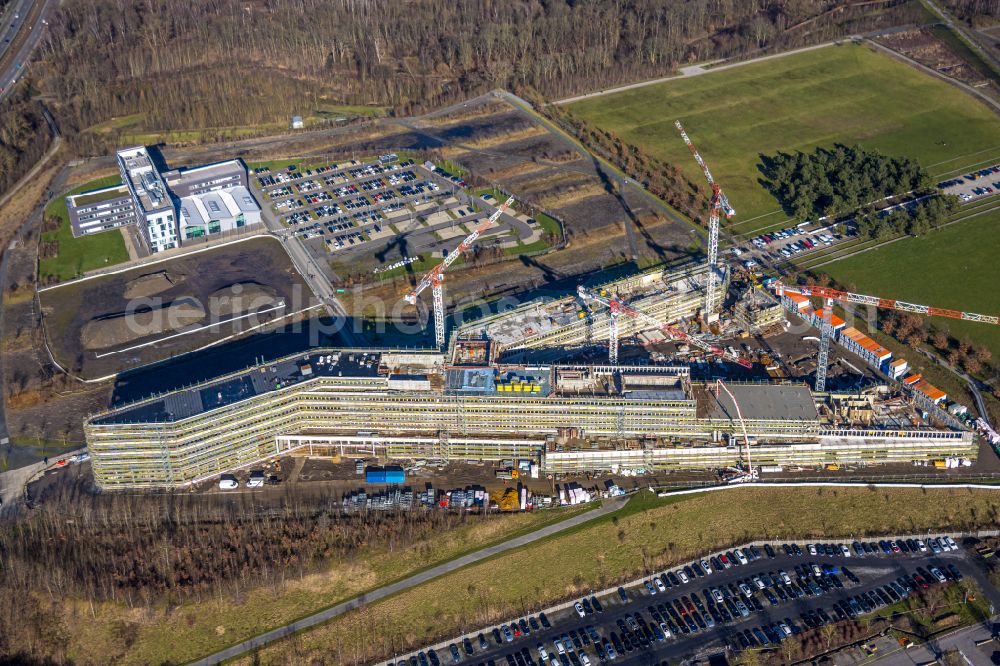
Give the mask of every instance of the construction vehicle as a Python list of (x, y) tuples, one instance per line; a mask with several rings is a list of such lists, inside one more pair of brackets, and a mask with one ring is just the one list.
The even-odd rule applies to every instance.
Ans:
[(585, 302), (590, 301), (600, 303), (609, 309), (609, 361), (611, 365), (618, 365), (619, 317), (623, 315), (642, 321), (658, 329), (674, 339), (683, 341), (698, 347), (704, 351), (721, 357), (738, 364), (748, 369), (752, 369), (753, 363), (735, 354), (690, 335), (679, 329), (661, 322), (655, 318), (626, 304), (617, 297), (603, 292), (599, 293), (580, 285), (577, 291), (579, 298)]
[(479, 225), (453, 250), (436, 266), (426, 273), (415, 289), (405, 296), (405, 300), (411, 305), (415, 305), (420, 294), (428, 287), (432, 287), (435, 334), (435, 342), (438, 349), (443, 349), (445, 344), (445, 322), (443, 288), (444, 271), (456, 261), (463, 253), (471, 248), (479, 237), (493, 226), (500, 217), (514, 202), (515, 197), (511, 196), (483, 222)]
[(939, 316), (968, 321), (1000, 325), (1000, 317), (916, 304), (894, 299), (890, 299), (818, 286), (786, 286), (778, 279), (769, 284), (779, 298), (786, 293), (794, 293), (808, 297), (818, 297), (823, 299), (822, 324), (820, 328), (820, 351), (818, 355), (815, 388), (816, 392), (824, 392), (826, 377), (829, 365), (828, 360), (829, 345), (834, 333), (831, 322), (833, 301), (871, 306), (926, 315)]
[(705, 307), (705, 320), (709, 322), (714, 315), (717, 306), (715, 291), (719, 281), (718, 266), (718, 253), (719, 217), (721, 210), (729, 220), (735, 215), (735, 211), (722, 191), (720, 186), (713, 177), (706, 163), (697, 150), (678, 119), (674, 124), (695, 160), (701, 168), (712, 190), (712, 196), (709, 215), (708, 264), (709, 268)]

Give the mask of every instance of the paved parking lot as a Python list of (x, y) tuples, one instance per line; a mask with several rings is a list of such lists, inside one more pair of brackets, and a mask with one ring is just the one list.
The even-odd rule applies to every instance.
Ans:
[[(350, 252), (361, 249), (372, 252), (391, 244), (401, 245), (409, 257), (424, 252), (438, 253), (450, 250), (473, 229), (476, 223), (489, 215), (496, 203), (491, 197), (473, 197), (465, 190), (465, 181), (439, 168), (407, 160), (387, 163), (354, 161), (303, 169), (296, 168), (273, 172), (266, 168), (256, 169), (254, 185), (272, 209), (315, 254)], [(532, 242), (539, 233), (528, 222), (513, 215), (504, 215), (484, 237), (509, 236), (509, 242)]]
[(985, 198), (1000, 192), (1000, 164), (990, 166), (969, 172), (938, 183), (938, 187), (943, 193), (959, 196), (965, 202)]
[(578, 666), (600, 663), (649, 664), (685, 656), (754, 647), (773, 647), (797, 633), (835, 621), (867, 615), (927, 586), (951, 584), (963, 577), (974, 578), (990, 600), (1000, 609), (1000, 595), (963, 550), (885, 553), (877, 542), (870, 544), (870, 553), (846, 543), (847, 555), (836, 546), (826, 555), (821, 549), (813, 555), (807, 545), (797, 545), (799, 554), (788, 554), (777, 546), (728, 552), (729, 569), (718, 555), (707, 559), (711, 574), (696, 563), (658, 574), (635, 586), (581, 602), (582, 614), (572, 607), (552, 612), (544, 620), (551, 626), (543, 627), (542, 615), (527, 616), (513, 623), (490, 629), (452, 642), (459, 654), (456, 661), (448, 645), (400, 659), (398, 666), (433, 666), (457, 663), (484, 666)]

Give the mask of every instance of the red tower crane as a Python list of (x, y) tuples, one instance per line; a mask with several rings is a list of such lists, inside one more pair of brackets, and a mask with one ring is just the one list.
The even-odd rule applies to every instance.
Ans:
[(824, 304), (821, 327), (820, 352), (817, 362), (817, 370), (815, 388), (817, 392), (824, 392), (828, 365), (828, 351), (833, 332), (833, 328), (830, 322), (832, 301), (874, 306), (874, 307), (934, 316), (939, 316), (968, 321), (1000, 325), (1000, 317), (912, 303), (818, 286), (787, 286), (777, 280), (770, 285), (779, 297), (786, 293), (794, 293), (809, 297), (823, 298)]
[(718, 251), (719, 219), (720, 211), (724, 211), (728, 220), (735, 215), (735, 211), (729, 203), (719, 184), (714, 179), (706, 163), (697, 150), (678, 119), (674, 124), (695, 160), (701, 168), (712, 190), (709, 223), (708, 258), (709, 272), (705, 306), (706, 318), (714, 314), (716, 303), (715, 291), (718, 283)]
[(719, 356), (749, 369), (754, 366), (751, 362), (696, 337), (691, 336), (677, 328), (661, 322), (657, 319), (623, 302), (617, 297), (600, 294), (580, 285), (578, 289), (578, 294), (581, 299), (600, 303), (609, 309), (610, 318), (609, 333), (609, 360), (612, 365), (617, 365), (618, 357), (618, 317), (624, 315), (644, 322), (664, 332), (672, 338), (686, 342), (698, 347), (705, 351)]
[(494, 225), (496, 221), (515, 200), (512, 195), (486, 220), (481, 223), (453, 250), (436, 266), (426, 273), (414, 290), (404, 297), (408, 303), (415, 305), (418, 297), (427, 287), (431, 287), (433, 296), (433, 307), (436, 345), (438, 349), (443, 349), (445, 342), (445, 323), (443, 289), (442, 283), (444, 271), (451, 265), (467, 250), (471, 248), (477, 239)]

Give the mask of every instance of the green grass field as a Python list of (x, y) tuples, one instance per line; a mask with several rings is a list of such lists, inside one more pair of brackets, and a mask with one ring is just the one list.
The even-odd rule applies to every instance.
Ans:
[[(116, 229), (97, 234), (73, 238), (65, 197), (63, 194), (54, 198), (47, 206), (45, 212), (46, 217), (58, 218), (60, 222), (58, 229), (42, 233), (42, 241), (57, 241), (59, 250), (55, 257), (39, 259), (39, 273), (42, 278), (54, 277), (59, 281), (69, 280), (91, 270), (128, 261), (128, 254), (120, 231)], [(121, 180), (117, 175), (89, 182), (70, 191), (66, 194), (75, 194), (86, 191), (120, 184)]]
[[(874, 251), (833, 263), (818, 270), (829, 274), (843, 285), (854, 284), (859, 292), (928, 305), (1000, 316), (1000, 265), (996, 260), (996, 249), (1000, 244), (1000, 211), (994, 211), (956, 224), (919, 238), (907, 238)], [(949, 329), (956, 338), (967, 335), (977, 342), (989, 345), (995, 359), (1000, 359), (1000, 326), (933, 317), (928, 319), (936, 326)]]
[(914, 157), (935, 176), (1000, 156), (1000, 121), (983, 104), (950, 85), (863, 46), (851, 44), (835, 46), (577, 102), (569, 106), (572, 112), (600, 127), (615, 131), (625, 140), (679, 166), (696, 183), (704, 179), (672, 124), (679, 118), (738, 212), (730, 228), (744, 234), (785, 220), (778, 203), (759, 183), (759, 155), (780, 151), (810, 151), (815, 147), (858, 143), (890, 155)]

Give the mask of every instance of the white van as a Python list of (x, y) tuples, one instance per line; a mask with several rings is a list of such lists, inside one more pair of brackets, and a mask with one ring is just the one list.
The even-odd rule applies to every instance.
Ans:
[(263, 487), (265, 482), (265, 477), (263, 471), (257, 470), (251, 472), (247, 484), (247, 488), (256, 488)]
[(225, 490), (231, 489), (235, 489), (239, 487), (239, 483), (236, 478), (231, 475), (225, 475), (220, 478), (219, 484), (219, 488)]

